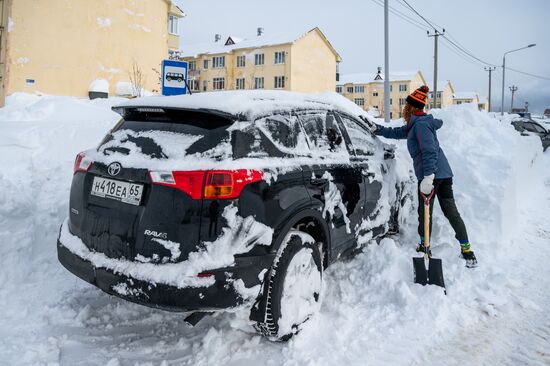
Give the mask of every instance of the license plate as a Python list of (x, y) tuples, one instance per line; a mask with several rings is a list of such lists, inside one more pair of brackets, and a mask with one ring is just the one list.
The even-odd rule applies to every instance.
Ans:
[(91, 194), (95, 196), (117, 200), (126, 203), (134, 205), (139, 205), (140, 203), (143, 190), (143, 185), (109, 179), (98, 177), (94, 177), (94, 178), (91, 190)]

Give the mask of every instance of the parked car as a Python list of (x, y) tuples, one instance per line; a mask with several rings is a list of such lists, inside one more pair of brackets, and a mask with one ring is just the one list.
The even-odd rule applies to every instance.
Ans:
[(323, 269), (373, 240), (397, 231), (404, 204), (410, 205), (413, 187), (410, 180), (398, 177), (393, 147), (382, 142), (370, 131), (368, 117), (357, 117), (362, 111), (352, 103), (337, 95), (323, 97), (285, 92), (250, 91), (206, 93), (175, 97), (152, 97), (133, 100), (114, 109), (123, 117), (96, 148), (78, 154), (75, 161), (68, 218), (61, 227), (57, 246), (59, 261), (72, 273), (108, 293), (145, 306), (187, 313), (187, 321), (194, 324), (210, 312), (246, 307), (259, 332), (273, 340), (288, 340), (320, 308)]
[(522, 135), (531, 135), (533, 134), (539, 136), (542, 142), (543, 150), (546, 150), (550, 145), (550, 132), (544, 127), (540, 124), (530, 119), (520, 118), (513, 121), (512, 120), (512, 124), (517, 131), (521, 132)]

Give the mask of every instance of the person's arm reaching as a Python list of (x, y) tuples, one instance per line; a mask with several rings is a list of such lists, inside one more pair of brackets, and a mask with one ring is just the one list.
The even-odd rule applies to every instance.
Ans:
[(407, 133), (406, 126), (391, 128), (393, 127), (386, 127), (376, 124), (375, 123), (376, 128), (374, 131), (375, 134), (386, 138), (395, 139), (406, 139), (407, 137)]

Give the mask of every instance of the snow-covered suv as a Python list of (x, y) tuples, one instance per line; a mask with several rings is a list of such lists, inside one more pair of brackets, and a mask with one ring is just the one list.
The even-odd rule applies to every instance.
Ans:
[(403, 187), (396, 177), (394, 150), (371, 133), (368, 120), (354, 104), (333, 93), (322, 95), (253, 91), (208, 93), (173, 97), (153, 97), (133, 100), (113, 109), (123, 117), (96, 149), (85, 151), (76, 157), (70, 199), (70, 217), (62, 224), (58, 241), (58, 259), (69, 271), (106, 292), (133, 302), (162, 309), (191, 313), (189, 319), (192, 323), (208, 312), (247, 306), (258, 330), (272, 339), (287, 339), (319, 309), (321, 298), (323, 269), (341, 257), (396, 228)]

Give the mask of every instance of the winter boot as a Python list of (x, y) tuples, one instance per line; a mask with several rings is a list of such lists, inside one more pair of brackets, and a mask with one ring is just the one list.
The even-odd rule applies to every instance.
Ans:
[(470, 248), (470, 244), (468, 243), (461, 243), (461, 254), (462, 258), (466, 261), (466, 267), (471, 268), (477, 267), (478, 262), (474, 253)]

